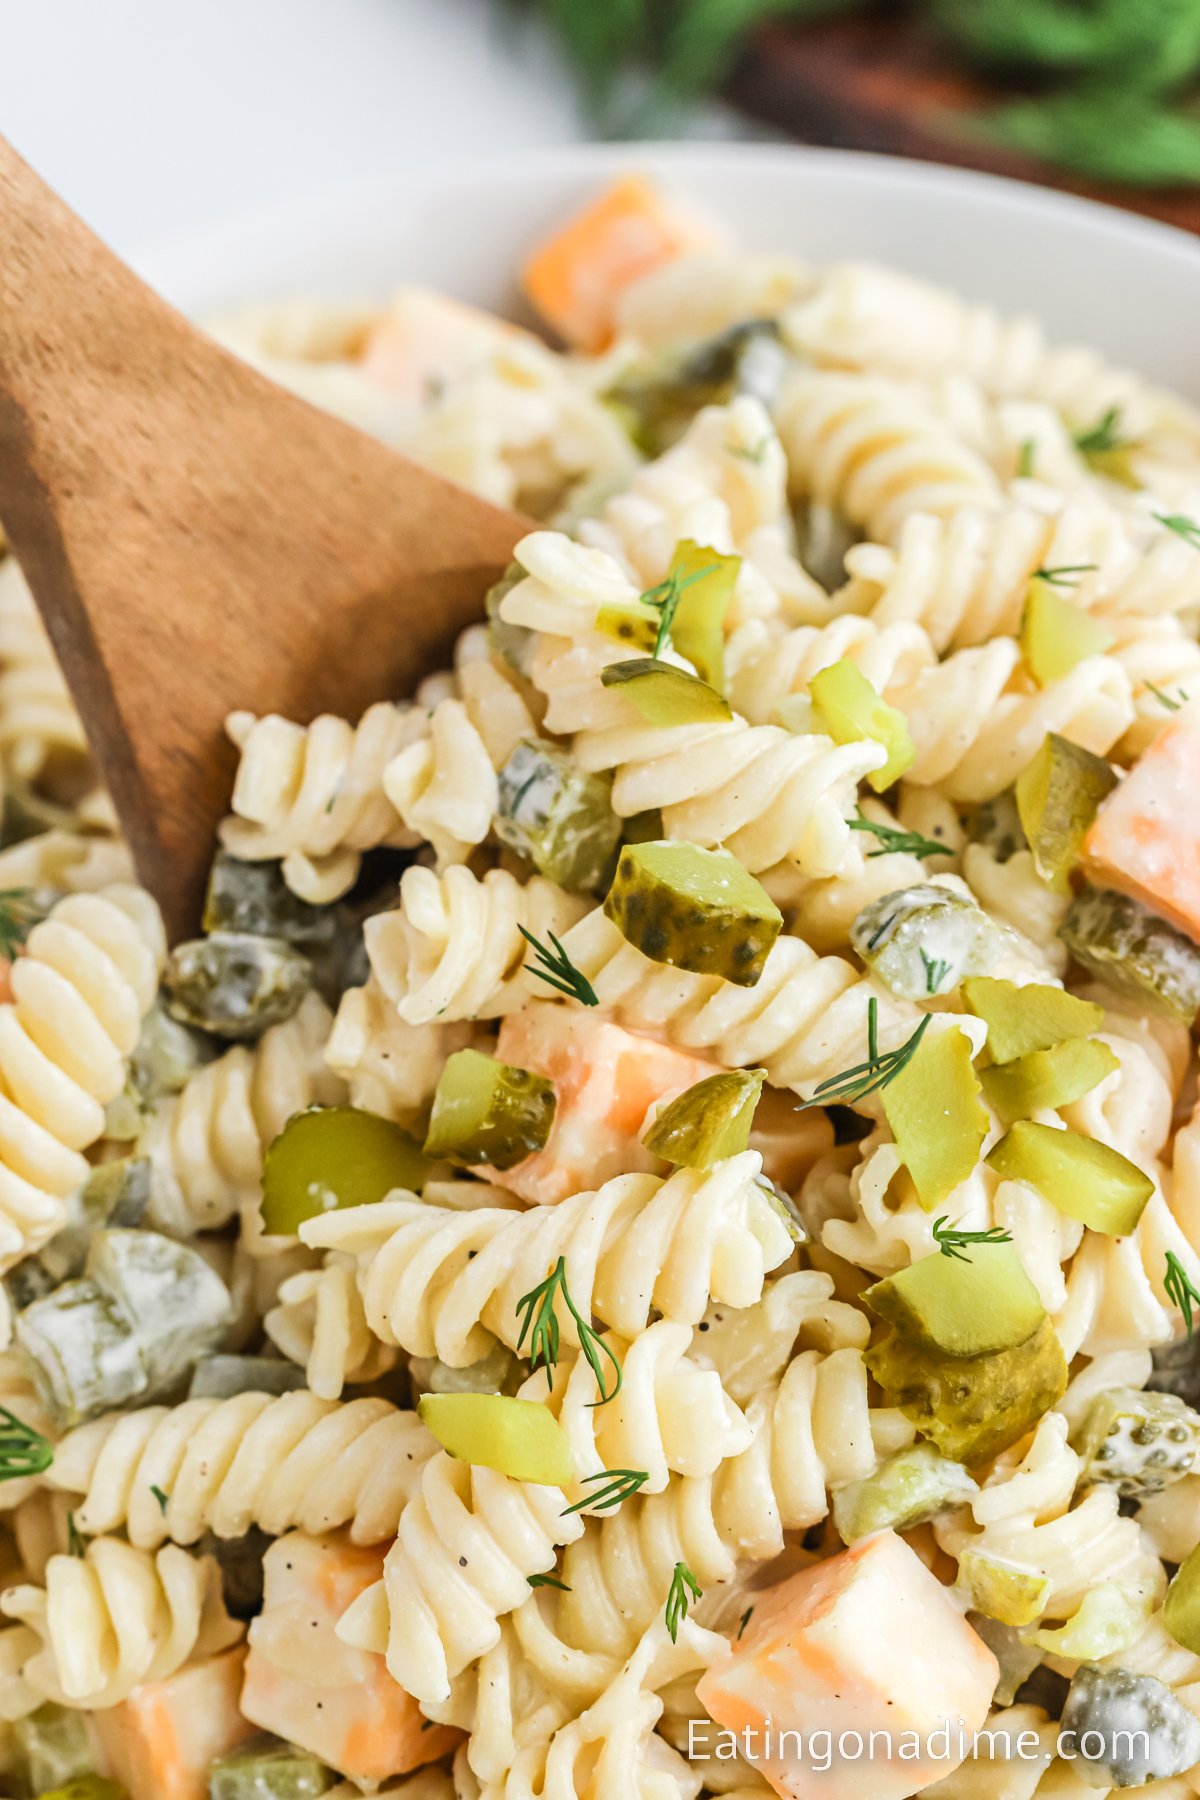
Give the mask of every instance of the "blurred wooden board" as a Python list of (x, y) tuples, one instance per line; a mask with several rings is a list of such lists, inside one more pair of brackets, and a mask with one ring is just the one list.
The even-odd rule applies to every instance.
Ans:
[(917, 22), (892, 17), (851, 19), (812, 26), (777, 26), (760, 32), (742, 59), (729, 90), (730, 97), (747, 111), (811, 143), (899, 155), (984, 170), (1060, 188), (1159, 218), (1184, 229), (1200, 232), (1200, 188), (1153, 189), (1107, 185), (1073, 177), (1033, 159), (955, 134), (954, 117), (978, 113), (1013, 95), (959, 70), (945, 46)]

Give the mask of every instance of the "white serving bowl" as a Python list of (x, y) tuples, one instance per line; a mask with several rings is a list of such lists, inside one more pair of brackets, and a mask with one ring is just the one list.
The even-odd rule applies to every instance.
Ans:
[(544, 150), (326, 193), (159, 243), (136, 260), (153, 284), (194, 315), (287, 295), (384, 296), (400, 282), (416, 281), (519, 316), (513, 272), (533, 241), (614, 174), (634, 169), (662, 176), (725, 222), (744, 247), (793, 253), (817, 261), (854, 256), (883, 260), (942, 281), (971, 298), (1040, 316), (1056, 340), (1085, 343), (1200, 400), (1200, 242), (1182, 232), (1089, 202), (994, 177), (887, 158), (799, 147), (616, 144)]

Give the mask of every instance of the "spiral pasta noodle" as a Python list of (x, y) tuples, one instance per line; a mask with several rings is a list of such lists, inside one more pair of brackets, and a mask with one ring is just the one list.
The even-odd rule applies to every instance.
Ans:
[[(246, 1391), (223, 1401), (204, 1399), (104, 1416), (67, 1433), (45, 1480), (52, 1488), (84, 1496), (74, 1515), (79, 1531), (98, 1534), (123, 1529), (137, 1548), (153, 1550), (168, 1541), (191, 1546), (208, 1530), (220, 1538), (240, 1537), (253, 1525), (275, 1537), (295, 1528), (314, 1536), (347, 1525), (353, 1543), (377, 1544), (394, 1535), (400, 1515), (435, 1444), (413, 1415), (381, 1399), (363, 1398), (339, 1404), (300, 1390), (278, 1396)], [(165, 1508), (156, 1498), (155, 1488), (167, 1496)]]
[(374, 976), (364, 987), (347, 989), (340, 1002), (324, 1052), (325, 1065), (346, 1084), (351, 1103), (407, 1126), (418, 1125), (425, 1117), (447, 1056), (471, 1043), (474, 1035), (469, 1025), (439, 1021), (419, 1028), (403, 1022)]
[(426, 732), (393, 755), (382, 772), (385, 795), (407, 828), (434, 847), (440, 867), (464, 861), (470, 850), (487, 838), (499, 799), (496, 776), (488, 750), (462, 701), (446, 697), (435, 706)]
[(266, 1311), (262, 1323), (267, 1335), (286, 1357), (305, 1368), (308, 1389), (323, 1400), (338, 1400), (345, 1386), (373, 1382), (397, 1365), (396, 1351), (378, 1341), (367, 1325), (352, 1261), (331, 1251), (320, 1269), (296, 1271), (280, 1283), (274, 1305)]

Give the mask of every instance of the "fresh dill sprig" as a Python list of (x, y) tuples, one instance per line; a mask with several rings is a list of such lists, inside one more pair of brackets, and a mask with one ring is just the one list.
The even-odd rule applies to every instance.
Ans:
[(1075, 447), (1086, 458), (1108, 455), (1120, 450), (1133, 447), (1136, 441), (1121, 433), (1121, 408), (1115, 405), (1108, 408), (1094, 425), (1072, 434)]
[(564, 1509), (562, 1517), (591, 1508), (600, 1511), (614, 1510), (643, 1487), (650, 1478), (648, 1471), (614, 1469), (598, 1472), (581, 1478), (584, 1483), (602, 1482), (606, 1484), (594, 1494), (579, 1501)]
[(867, 852), (867, 860), (893, 853), (907, 853), (923, 859), (935, 856), (948, 856), (954, 854), (950, 847), (915, 832), (908, 832), (898, 828), (870, 820), (859, 809), (856, 817), (848, 821), (850, 829), (869, 832), (878, 838), (880, 847)]
[(161, 1511), (164, 1516), (166, 1515), (169, 1503), (169, 1496), (160, 1487), (155, 1484), (151, 1484), (150, 1490), (158, 1503)]
[(1163, 1287), (1168, 1297), (1182, 1314), (1189, 1337), (1193, 1333), (1195, 1326), (1194, 1308), (1200, 1307), (1200, 1292), (1193, 1284), (1175, 1252), (1167, 1251), (1166, 1256), (1166, 1271), (1163, 1281)]
[(663, 581), (640, 594), (640, 603), (658, 611), (659, 619), (653, 655), (657, 660), (669, 644), (671, 627), (685, 591), (695, 582), (717, 571), (719, 565), (715, 564), (685, 574), (674, 570)]
[(964, 1246), (976, 1244), (988, 1245), (1012, 1242), (1011, 1234), (999, 1226), (977, 1231), (961, 1229), (947, 1225), (946, 1215), (941, 1215), (933, 1222), (932, 1235), (942, 1254), (951, 1259), (969, 1262), (974, 1259), (965, 1254)]
[[(535, 964), (525, 963), (530, 973), (565, 995), (576, 999), (586, 1006), (599, 1006), (599, 1000), (591, 983), (571, 961), (558, 938), (552, 931), (548, 932), (552, 949), (548, 950), (522, 924), (518, 930), (536, 952)], [(544, 967), (535, 966), (539, 961)]]
[(68, 1512), (67, 1517), (68, 1539), (68, 1552), (72, 1557), (83, 1558), (86, 1553), (87, 1541), (77, 1528), (73, 1512)]
[(560, 1579), (548, 1574), (535, 1574), (527, 1577), (527, 1582), (531, 1589), (550, 1588), (569, 1593), (573, 1591), (571, 1587)]
[(1034, 473), (1036, 450), (1037, 446), (1034, 439), (1026, 439), (1020, 444), (1016, 469), (1016, 477), (1024, 479), (1032, 478)]
[[(581, 1350), (593, 1372), (601, 1398), (589, 1405), (596, 1406), (606, 1403), (620, 1391), (622, 1380), (621, 1364), (614, 1352), (579, 1311), (567, 1287), (565, 1258), (561, 1256), (546, 1279), (517, 1302), (517, 1313), (521, 1326), (516, 1349), (521, 1351), (527, 1332), (530, 1337), (530, 1357), (533, 1368), (545, 1367), (551, 1389), (560, 1348), (560, 1328), (555, 1297), (560, 1294), (563, 1302), (575, 1322)], [(606, 1357), (616, 1380), (610, 1391), (607, 1382), (610, 1371), (605, 1368)]]
[(687, 1616), (690, 1605), (702, 1597), (702, 1590), (696, 1577), (682, 1561), (675, 1563), (665, 1608), (666, 1625), (673, 1644), (677, 1640), (679, 1628)]
[(1186, 691), (1182, 689), (1177, 690), (1179, 698), (1174, 698), (1147, 680), (1144, 684), (1145, 689), (1155, 697), (1165, 709), (1171, 712), (1177, 712), (1188, 701), (1189, 697)]
[(1200, 549), (1200, 523), (1185, 515), (1153, 513), (1153, 517), (1156, 521), (1182, 538), (1193, 548)]
[(751, 1618), (755, 1609), (752, 1604), (746, 1610), (741, 1617), (736, 1635), (735, 1641), (740, 1641)]
[(931, 1015), (926, 1015), (903, 1045), (881, 1055), (877, 1046), (878, 1002), (873, 996), (868, 1002), (868, 1056), (866, 1061), (829, 1078), (818, 1085), (811, 1099), (801, 1102), (796, 1111), (831, 1104), (852, 1105), (884, 1087), (898, 1075), (914, 1055), (931, 1021)]
[(1054, 567), (1041, 567), (1033, 571), (1032, 580), (1039, 580), (1058, 588), (1072, 588), (1078, 585), (1078, 579), (1083, 574), (1096, 571), (1098, 565), (1090, 563), (1075, 565), (1062, 565)]
[(44, 915), (42, 907), (37, 903), (32, 888), (14, 888), (0, 891), (0, 956), (11, 960), (25, 941), (30, 931)]
[(54, 1459), (53, 1447), (45, 1437), (21, 1420), (6, 1407), (0, 1407), (0, 1481), (16, 1479), (29, 1475), (40, 1475), (50, 1467)]
[(931, 958), (922, 946), (919, 952), (926, 975), (926, 994), (933, 995), (937, 993), (941, 982), (950, 971), (951, 965), (948, 960)]

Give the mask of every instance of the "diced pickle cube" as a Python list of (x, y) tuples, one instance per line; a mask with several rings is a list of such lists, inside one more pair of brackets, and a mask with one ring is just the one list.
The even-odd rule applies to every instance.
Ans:
[(1007, 929), (995, 923), (972, 899), (933, 884), (923, 884), (889, 893), (870, 903), (857, 915), (851, 927), (850, 942), (859, 956), (894, 994), (905, 999), (920, 1000), (952, 992), (967, 975), (987, 975), (1012, 939)]
[(472, 1464), (493, 1468), (515, 1480), (551, 1486), (563, 1486), (572, 1478), (573, 1464), (568, 1435), (545, 1405), (495, 1393), (424, 1394), (417, 1407), (423, 1424), (451, 1456)]
[(604, 687), (618, 690), (651, 725), (667, 728), (732, 719), (731, 709), (720, 693), (697, 676), (670, 663), (650, 656), (615, 663), (602, 669), (601, 680)]
[(518, 742), (498, 775), (499, 808), (494, 820), (495, 835), (530, 861), (538, 872), (573, 892), (593, 893), (607, 880), (621, 833), (621, 823), (611, 807), (611, 777), (584, 772), (562, 747), (526, 739)]
[(86, 1774), (75, 1778), (50, 1791), (45, 1791), (38, 1796), (38, 1800), (129, 1800), (127, 1790), (117, 1782), (95, 1774)]
[(973, 1609), (1003, 1624), (1019, 1627), (1034, 1623), (1044, 1612), (1051, 1590), (1051, 1580), (1045, 1575), (1020, 1569), (967, 1547), (959, 1557), (958, 1585)]
[(626, 603), (608, 603), (597, 609), (596, 628), (601, 634), (626, 647), (652, 656), (659, 637), (661, 615), (657, 607), (641, 601)]
[(932, 1034), (927, 1032), (902, 1069), (881, 1089), (881, 1102), (899, 1154), (912, 1179), (920, 1204), (928, 1211), (939, 1204), (973, 1173), (991, 1121), (980, 1099), (980, 1082), (974, 1071), (972, 1044), (961, 1029), (951, 1028)]
[(1083, 1483), (1111, 1485), (1126, 1497), (1160, 1492), (1165, 1486), (1189, 1473), (1200, 1448), (1200, 1416), (1174, 1395), (1113, 1387), (1093, 1400), (1073, 1442), (1084, 1461)]
[(1005, 863), (1018, 852), (1029, 847), (1019, 814), (1014, 789), (1006, 789), (999, 795), (976, 806), (970, 813), (968, 827), (970, 838), (990, 849), (997, 862)]
[(306, 1386), (305, 1369), (285, 1359), (227, 1354), (203, 1354), (195, 1363), (188, 1392), (188, 1399), (208, 1398), (225, 1399), (246, 1392), (258, 1392), (278, 1395)]
[(1173, 1639), (1194, 1654), (1200, 1654), (1200, 1545), (1196, 1545), (1179, 1566), (1169, 1585), (1162, 1607), (1162, 1623)]
[(1068, 891), (1070, 870), (1078, 863), (1086, 833), (1102, 800), (1117, 786), (1117, 776), (1107, 761), (1055, 733), (1048, 733), (1040, 749), (1018, 778), (1014, 793), (1021, 825), (1039, 875), (1059, 892)]
[(1022, 1633), (1016, 1628), (1004, 1624), (979, 1611), (967, 1613), (968, 1622), (997, 1659), (1000, 1672), (993, 1698), (993, 1706), (1006, 1707), (1012, 1704), (1018, 1691), (1037, 1669), (1042, 1660), (1042, 1653), (1038, 1647), (1027, 1644)]
[(500, 613), (501, 603), (507, 594), (527, 577), (527, 572), (517, 561), (510, 564), (503, 577), (489, 588), (485, 596), (488, 641), (493, 651), (516, 673), (525, 677), (529, 675), (536, 654), (538, 634), (530, 628), (504, 621)]
[(839, 744), (871, 739), (883, 746), (888, 755), (886, 763), (866, 776), (874, 792), (885, 792), (915, 761), (915, 751), (904, 715), (881, 698), (854, 663), (844, 659), (819, 671), (809, 683), (809, 692), (828, 734)]
[(94, 1234), (87, 1258), (86, 1275), (114, 1298), (133, 1325), (143, 1352), (150, 1395), (167, 1392), (187, 1373), (198, 1356), (218, 1345), (233, 1321), (233, 1306), (227, 1287), (210, 1263), (197, 1250), (150, 1230), (107, 1229)]
[(983, 1070), (981, 1077), (984, 1093), (998, 1114), (1008, 1120), (1027, 1118), (1036, 1112), (1057, 1109), (1081, 1098), (1121, 1067), (1118, 1058), (1108, 1044), (1093, 1038), (1074, 1038), (1045, 1050), (1035, 1051), (1012, 1062)]
[(900, 1336), (941, 1357), (971, 1358), (1017, 1347), (1029, 1340), (1046, 1317), (1038, 1294), (1011, 1243), (1000, 1242), (973, 1247), (966, 1257), (947, 1257), (940, 1252), (923, 1258), (866, 1288), (863, 1297), (870, 1307), (896, 1329)]
[(1193, 1333), (1175, 1341), (1156, 1346), (1152, 1352), (1152, 1370), (1146, 1385), (1153, 1391), (1176, 1394), (1189, 1406), (1200, 1409), (1200, 1337)]
[(46, 1703), (30, 1715), (11, 1724), (15, 1762), (24, 1790), (33, 1795), (38, 1795), (92, 1771), (93, 1759), (82, 1712)]
[(244, 862), (223, 851), (218, 851), (211, 868), (202, 923), (204, 934), (222, 932), (243, 933), (276, 938), (301, 946), (328, 943), (334, 934), (335, 918), (332, 908), (315, 906), (300, 899), (285, 885), (279, 863), (268, 861)]
[(247, 933), (222, 932), (176, 945), (170, 956), (162, 980), (168, 1008), (174, 1018), (220, 1037), (242, 1040), (255, 1039), (271, 1026), (292, 1017), (311, 985), (311, 963), (284, 940)]
[(766, 1075), (762, 1070), (727, 1071), (706, 1078), (676, 1097), (659, 1113), (641, 1141), (649, 1151), (678, 1167), (707, 1168), (748, 1148), (752, 1121)]
[(724, 619), (741, 567), (741, 557), (724, 554), (687, 538), (677, 544), (671, 567), (671, 576), (677, 579), (681, 591), (679, 604), (670, 627), (670, 640), (679, 654), (692, 664), (700, 678), (719, 692), (724, 692)]
[(497, 1343), (487, 1355), (476, 1362), (462, 1367), (451, 1367), (437, 1358), (409, 1358), (409, 1374), (414, 1394), (418, 1399), (422, 1394), (495, 1393), (514, 1394), (528, 1374), (528, 1364), (521, 1361), (506, 1347)]
[(682, 351), (673, 350), (626, 369), (602, 398), (620, 415), (634, 444), (648, 456), (657, 457), (681, 437), (695, 415), (703, 406), (727, 402), (738, 391), (756, 392), (767, 404), (782, 374), (784, 354), (775, 320), (752, 319), (734, 324), (713, 337)]
[(1114, 641), (1112, 632), (1077, 605), (1055, 592), (1050, 583), (1035, 579), (1031, 584), (1022, 617), (1019, 638), (1021, 650), (1031, 674), (1040, 687), (1045, 687), (1061, 679), (1086, 658), (1102, 653)]
[(446, 1159), (467, 1166), (487, 1164), (500, 1171), (511, 1168), (543, 1147), (551, 1130), (556, 1106), (553, 1084), (539, 1075), (507, 1065), (472, 1049), (457, 1051), (446, 1062), (434, 1096), (429, 1128), (424, 1148), (426, 1156)]
[(1002, 1065), (1101, 1029), (1105, 1020), (1103, 1008), (1047, 984), (1018, 985), (1010, 981), (974, 976), (963, 983), (963, 999), (969, 1011), (984, 1021), (988, 1028), (987, 1045), (994, 1062)]
[(846, 1545), (887, 1526), (901, 1532), (950, 1508), (968, 1501), (979, 1491), (976, 1482), (960, 1464), (944, 1458), (930, 1444), (916, 1444), (887, 1459), (873, 1475), (833, 1490), (832, 1513), (836, 1529)]
[(195, 1069), (214, 1055), (215, 1048), (204, 1034), (180, 1023), (167, 1012), (160, 998), (156, 998), (143, 1020), (137, 1045), (130, 1060), (129, 1087), (142, 1102), (150, 1102), (167, 1095), (179, 1092)]
[(973, 1357), (957, 1357), (930, 1350), (895, 1333), (866, 1353), (867, 1367), (887, 1396), (945, 1456), (970, 1465), (987, 1460), (1017, 1441), (1062, 1397), (1068, 1378), (1062, 1346), (1049, 1320), (1044, 1318), (1036, 1333), (1015, 1347)]
[(1022, 1119), (989, 1152), (985, 1160), (1004, 1178), (1030, 1183), (1064, 1215), (1078, 1220), (1089, 1228), (1115, 1237), (1132, 1233), (1155, 1187), (1152, 1178), (1108, 1146), (1070, 1131)]
[(1116, 1581), (1104, 1581), (1089, 1589), (1079, 1607), (1066, 1622), (1060, 1625), (1045, 1624), (1028, 1634), (1031, 1642), (1047, 1653), (1073, 1661), (1094, 1660), (1115, 1655), (1134, 1642), (1144, 1629), (1154, 1608), (1154, 1595), (1148, 1585), (1127, 1584)]
[(429, 1163), (416, 1142), (397, 1124), (377, 1114), (349, 1106), (311, 1108), (293, 1116), (270, 1145), (264, 1158), (261, 1209), (264, 1227), (269, 1235), (295, 1236), (302, 1222), (326, 1211), (375, 1203), (397, 1188), (419, 1193), (429, 1173)]
[(138, 1334), (118, 1303), (92, 1280), (81, 1278), (67, 1282), (27, 1307), (15, 1318), (15, 1339), (44, 1401), (63, 1429), (74, 1426), (102, 1412), (115, 1409), (146, 1394), (150, 1382)]
[(1183, 1773), (1200, 1761), (1200, 1721), (1165, 1683), (1152, 1676), (1132, 1673), (1124, 1669), (1085, 1663), (1074, 1674), (1062, 1713), (1062, 1730), (1074, 1733), (1075, 1754), (1070, 1766), (1074, 1774), (1095, 1787), (1135, 1787)]
[(754, 986), (783, 923), (781, 912), (754, 877), (729, 852), (705, 850), (686, 842), (661, 841), (624, 846), (604, 910), (625, 937), (649, 958), (701, 974), (714, 975), (741, 986)]
[(264, 1735), (216, 1761), (211, 1766), (209, 1781), (209, 1800), (306, 1800), (324, 1794), (337, 1782), (338, 1776), (311, 1753)]
[(1074, 959), (1107, 985), (1144, 1003), (1152, 1010), (1172, 1016), (1190, 1025), (1200, 1007), (1200, 946), (1129, 897), (1108, 889), (1087, 888), (1075, 899), (1058, 932)]

